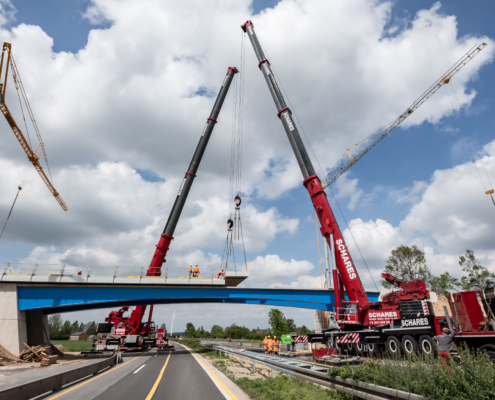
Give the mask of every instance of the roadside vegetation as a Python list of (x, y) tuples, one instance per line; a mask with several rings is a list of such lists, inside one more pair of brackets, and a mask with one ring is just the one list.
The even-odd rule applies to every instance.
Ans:
[(385, 363), (372, 362), (362, 365), (352, 367), (330, 368), (329, 375), (370, 383), (420, 395), (427, 399), (446, 400), (486, 400), (495, 398), (495, 364), (491, 362), (485, 352), (471, 350), (464, 346), (458, 350), (461, 358), (460, 364), (452, 360), (448, 366), (444, 365), (441, 359), (436, 357), (420, 355), (404, 358), (395, 359)]
[(74, 352), (89, 351), (92, 349), (93, 342), (92, 341), (88, 341), (66, 340), (51, 340), (52, 345), (62, 345), (70, 351)]

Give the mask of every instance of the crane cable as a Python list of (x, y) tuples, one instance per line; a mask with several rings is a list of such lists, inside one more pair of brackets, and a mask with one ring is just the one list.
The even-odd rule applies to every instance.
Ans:
[[(449, 99), (453, 112), (456, 117), (460, 129), (466, 143), (466, 145), (469, 151), (481, 183), (486, 194), (490, 195), (493, 203), (495, 207), (495, 201), (493, 197), (494, 190), (486, 168), (482, 159), (479, 153), (480, 153), (475, 141), (475, 140), (466, 118), (464, 116), (464, 120), (470, 132), (472, 140), (477, 151), (476, 153), (480, 160), (482, 166), (484, 170), (489, 183), (492, 188), (487, 190), (478, 167), (476, 163), (476, 159), (470, 146), (466, 135), (463, 128), (458, 114), (455, 108), (450, 95), (445, 85), (443, 85), (446, 93)], [(461, 110), (460, 103), (454, 90), (453, 86), (451, 86), (459, 106), (459, 110)]]
[(220, 268), (224, 267), (224, 258), (225, 260), (225, 272), (227, 268), (230, 256), (232, 255), (235, 269), (236, 267), (235, 252), (234, 253), (235, 240), (241, 241), (243, 250), (246, 272), (247, 270), (247, 261), (242, 227), (240, 207), (242, 201), (240, 196), (242, 188), (242, 151), (243, 129), (244, 93), (244, 77), (245, 55), (245, 38), (242, 34), (241, 39), (240, 71), (238, 79), (234, 78), (232, 130), (230, 172), (229, 199), (229, 218), (227, 222), (228, 231)]
[(324, 288), (323, 280), (322, 276), (322, 272), (321, 257), (319, 240), (318, 227), (318, 223), (316, 209), (315, 210), (315, 221), (316, 233), (318, 249), (318, 254), (320, 271), (321, 287)]

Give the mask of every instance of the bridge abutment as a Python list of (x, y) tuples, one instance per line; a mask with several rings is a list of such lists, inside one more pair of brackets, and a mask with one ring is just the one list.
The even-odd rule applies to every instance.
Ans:
[(46, 315), (43, 315), (42, 310), (37, 310), (19, 311), (18, 292), (18, 285), (14, 283), (0, 283), (0, 344), (12, 354), (17, 355), (25, 348), (23, 342), (31, 346), (50, 342), (49, 337), (48, 319)]

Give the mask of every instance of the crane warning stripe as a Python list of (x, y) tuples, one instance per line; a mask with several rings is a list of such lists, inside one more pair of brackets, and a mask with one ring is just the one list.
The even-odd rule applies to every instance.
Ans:
[(304, 343), (308, 342), (308, 336), (306, 335), (299, 335), (301, 336), (297, 336), (293, 341), (295, 343)]
[(360, 342), (359, 337), (359, 333), (350, 333), (343, 336), (337, 338), (337, 343), (358, 343)]

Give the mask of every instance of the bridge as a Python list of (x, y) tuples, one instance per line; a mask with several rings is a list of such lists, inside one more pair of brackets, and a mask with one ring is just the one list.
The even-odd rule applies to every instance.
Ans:
[[(14, 354), (18, 354), (23, 346), (23, 342), (33, 345), (49, 342), (48, 321), (49, 314), (93, 309), (150, 304), (205, 303), (278, 306), (328, 311), (334, 311), (334, 290), (320, 289), (251, 288), (235, 287), (248, 276), (246, 272), (229, 271), (225, 279), (177, 277), (141, 277), (136, 275), (122, 276), (104, 276), (68, 274), (36, 274), (31, 274), (15, 272), (3, 273), (0, 277), (0, 343)], [(371, 301), (377, 301), (380, 292), (369, 290), (368, 295)]]

